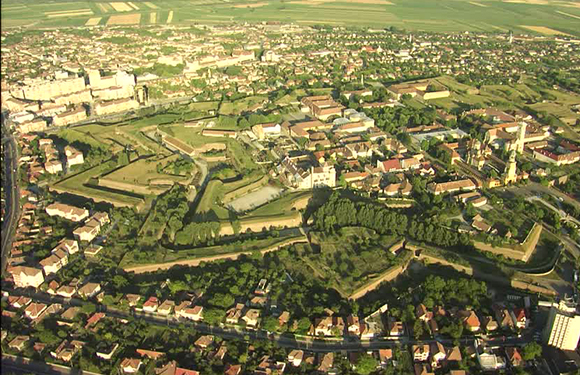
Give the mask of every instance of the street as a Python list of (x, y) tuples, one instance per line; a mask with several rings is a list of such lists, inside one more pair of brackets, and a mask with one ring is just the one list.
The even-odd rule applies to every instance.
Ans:
[(2, 114), (2, 132), (3, 140), (7, 138), (3, 158), (3, 164), (5, 180), (6, 204), (6, 211), (4, 221), (1, 230), (2, 234), (1, 255), (1, 267), (0, 271), (3, 275), (6, 268), (8, 256), (9, 256), (13, 240), (14, 231), (20, 214), (19, 196), (18, 179), (16, 174), (18, 166), (18, 153), (16, 143), (13, 137), (9, 133), (5, 126), (4, 114)]
[[(214, 326), (190, 320), (164, 316), (158, 314), (133, 311), (128, 312), (104, 305), (98, 305), (98, 311), (104, 312), (109, 316), (121, 319), (128, 319), (135, 318), (142, 319), (151, 324), (167, 327), (178, 328), (182, 325), (187, 325), (199, 333), (219, 336), (225, 339), (235, 339), (244, 341), (253, 340), (268, 340), (283, 348), (308, 350), (314, 352), (358, 351), (391, 348), (398, 345), (406, 345), (418, 343), (430, 343), (439, 342), (445, 345), (453, 345), (454, 340), (439, 337), (425, 340), (414, 340), (405, 336), (397, 337), (382, 337), (369, 340), (362, 340), (352, 337), (320, 338), (272, 333), (260, 329), (254, 330), (230, 326), (222, 324)], [(76, 298), (65, 298), (40, 292), (34, 292), (18, 289), (9, 291), (11, 295), (23, 295), (32, 298), (36, 301), (49, 304), (54, 303), (62, 304), (66, 308), (72, 306), (82, 306), (85, 302)], [(506, 339), (492, 339), (488, 342), (493, 345), (504, 346), (522, 345), (530, 341), (532, 337), (531, 333), (521, 337), (512, 336)], [(477, 337), (469, 337), (459, 340), (464, 343), (471, 343)]]

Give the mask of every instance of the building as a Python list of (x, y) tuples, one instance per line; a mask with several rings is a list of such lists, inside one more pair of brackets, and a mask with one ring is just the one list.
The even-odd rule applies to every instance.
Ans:
[(65, 204), (59, 203), (53, 203), (46, 207), (46, 211), (49, 216), (59, 216), (72, 221), (77, 222), (81, 221), (88, 218), (89, 214), (88, 210)]
[(274, 136), (279, 136), (281, 133), (281, 128), (280, 124), (274, 123), (267, 123), (265, 124), (258, 124), (252, 127), (252, 131), (261, 141), (267, 137)]
[(97, 236), (100, 231), (101, 226), (99, 222), (94, 219), (90, 219), (85, 225), (74, 230), (73, 233), (74, 236), (77, 240), (82, 241), (91, 242)]
[(470, 179), (465, 179), (461, 180), (454, 181), (441, 183), (432, 183), (427, 186), (432, 193), (436, 195), (453, 192), (460, 191), (464, 191), (475, 190), (476, 186), (474, 182)]
[(74, 165), (83, 164), (84, 160), (83, 153), (74, 148), (70, 146), (65, 146), (64, 150), (65, 152), (67, 163), (67, 167), (69, 168)]
[(62, 164), (59, 160), (55, 159), (51, 160), (49, 160), (43, 164), (46, 171), (50, 174), (56, 174), (63, 171)]
[(18, 266), (9, 270), (13, 277), (14, 283), (17, 287), (27, 288), (31, 286), (37, 288), (44, 282), (44, 277), (43, 272), (41, 269), (24, 266)]
[(104, 102), (99, 102), (95, 104), (94, 109), (96, 115), (100, 116), (132, 110), (139, 108), (139, 103), (135, 100), (129, 98), (120, 99)]
[(580, 336), (580, 315), (576, 314), (575, 307), (568, 305), (563, 301), (557, 306), (552, 306), (544, 332), (544, 339), (547, 344), (562, 350), (576, 350)]
[(85, 120), (87, 116), (86, 110), (82, 107), (78, 108), (78, 109), (58, 114), (53, 117), (53, 125), (58, 126), (64, 126)]
[(47, 122), (41, 119), (34, 119), (34, 120), (27, 122), (22, 123), (17, 125), (16, 129), (20, 134), (24, 134), (34, 132), (40, 132), (44, 131), (47, 127)]

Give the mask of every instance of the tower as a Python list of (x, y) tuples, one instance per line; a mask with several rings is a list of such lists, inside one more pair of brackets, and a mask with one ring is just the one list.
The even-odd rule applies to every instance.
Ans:
[(516, 151), (520, 153), (523, 153), (524, 149), (525, 133), (526, 134), (527, 127), (527, 123), (523, 121), (519, 123), (518, 133), (516, 147)]
[(509, 30), (509, 33), (508, 40), (511, 45), (513, 42), (513, 31), (511, 30)]
[(504, 185), (508, 185), (509, 184), (517, 181), (517, 177), (516, 172), (517, 171), (516, 152), (512, 150), (509, 157), (509, 160), (504, 171), (504, 182), (503, 180)]

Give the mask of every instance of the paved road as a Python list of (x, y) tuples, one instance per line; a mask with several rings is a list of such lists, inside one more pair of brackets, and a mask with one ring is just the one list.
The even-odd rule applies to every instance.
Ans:
[[(424, 340), (414, 340), (407, 337), (393, 338), (381, 338), (370, 341), (344, 337), (328, 340), (317, 339), (308, 337), (295, 337), (276, 334), (261, 330), (252, 330), (222, 325), (214, 326), (185, 319), (181, 320), (177, 318), (161, 316), (156, 314), (132, 311), (128, 312), (103, 305), (98, 305), (99, 310), (110, 316), (122, 319), (128, 319), (132, 317), (145, 320), (149, 323), (157, 325), (178, 328), (183, 324), (191, 327), (200, 333), (219, 336), (225, 339), (236, 339), (245, 341), (252, 340), (270, 340), (280, 347), (292, 349), (301, 349), (316, 352), (376, 350), (386, 348), (391, 348), (397, 345), (406, 345), (420, 342), (431, 343), (437, 341), (445, 345), (453, 345), (453, 340), (440, 338)], [(80, 306), (85, 303), (79, 299), (48, 295), (47, 293), (27, 291), (21, 289), (9, 290), (12, 295), (25, 295), (37, 301), (47, 303), (59, 303), (66, 307), (71, 306)], [(530, 341), (532, 336), (531, 331), (527, 336), (519, 337), (511, 337), (505, 340), (501, 339), (493, 339), (488, 341), (494, 345), (507, 346), (522, 345)], [(464, 338), (459, 341), (469, 343), (473, 342), (474, 338)]]
[(1, 267), (0, 272), (3, 274), (7, 264), (7, 260), (11, 249), (14, 231), (20, 214), (19, 195), (18, 179), (15, 172), (18, 167), (18, 151), (15, 140), (11, 135), (9, 137), (4, 121), (4, 115), (2, 115), (2, 132), (9, 140), (5, 147), (5, 154), (3, 157), (3, 164), (5, 180), (6, 204), (6, 212), (1, 231)]
[(537, 196), (530, 196), (525, 199), (528, 201), (538, 201), (545, 205), (560, 215), (561, 218), (566, 221), (571, 221), (578, 225), (580, 225), (580, 221), (566, 213), (565, 211), (555, 206), (541, 198)]
[(2, 374), (31, 374), (50, 375), (74, 375), (78, 374), (97, 375), (96, 373), (74, 369), (65, 366), (35, 361), (22, 357), (15, 356), (7, 354), (2, 354), (2, 360), (1, 364), (2, 368)]
[(535, 195), (544, 193), (560, 198), (567, 203), (575, 206), (580, 209), (580, 202), (572, 198), (566, 194), (554, 188), (545, 186), (535, 182), (531, 182), (526, 185), (519, 187), (514, 186), (505, 188), (508, 190), (516, 190), (522, 193), (526, 196)]

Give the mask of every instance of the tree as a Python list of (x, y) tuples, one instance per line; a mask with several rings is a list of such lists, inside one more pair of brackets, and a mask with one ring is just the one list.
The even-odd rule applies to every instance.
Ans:
[(523, 352), (522, 355), (523, 359), (527, 361), (532, 360), (542, 355), (542, 346), (535, 342), (529, 342), (531, 343), (527, 343), (523, 348)]
[(366, 354), (359, 356), (356, 366), (356, 370), (357, 374), (366, 375), (367, 375), (375, 371), (378, 365), (378, 362), (373, 356)]
[(279, 323), (277, 319), (271, 316), (270, 316), (263, 319), (262, 324), (262, 328), (267, 331), (272, 332), (278, 330), (279, 326)]

